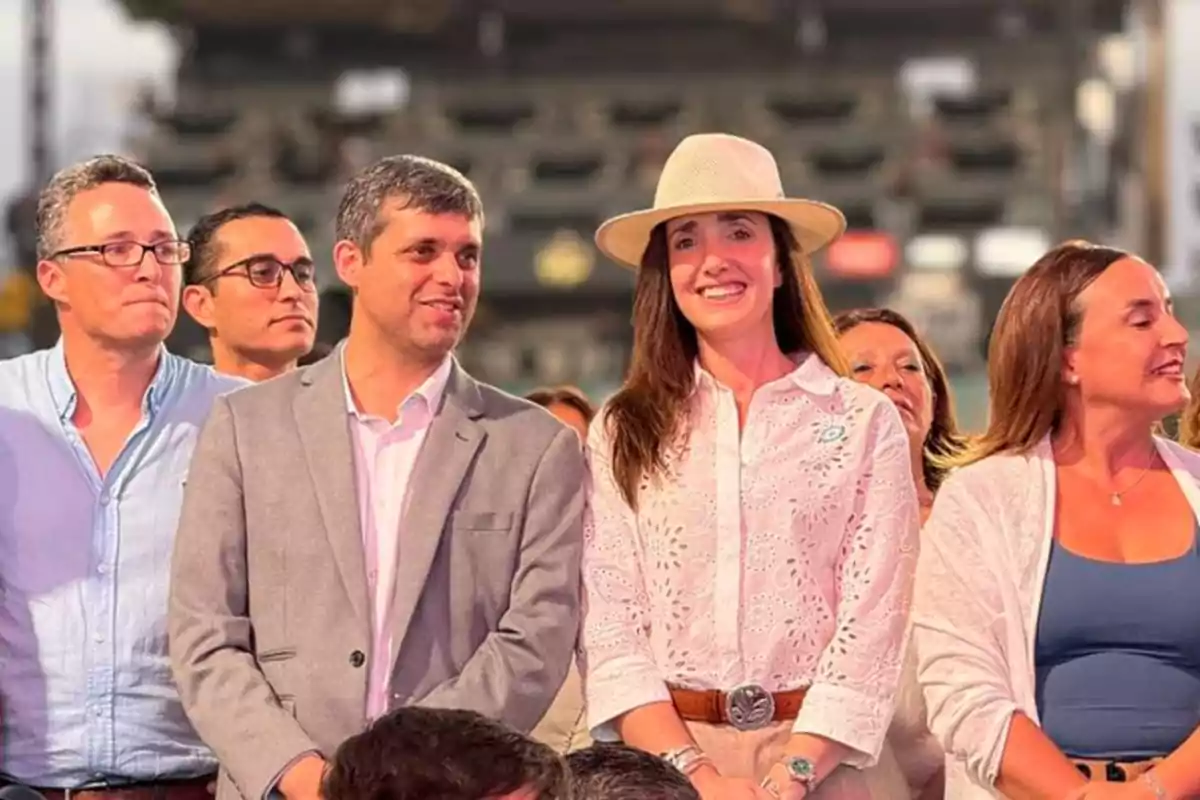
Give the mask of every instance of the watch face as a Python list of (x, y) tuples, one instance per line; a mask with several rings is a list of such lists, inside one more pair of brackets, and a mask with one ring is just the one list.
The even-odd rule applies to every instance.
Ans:
[(801, 757), (794, 757), (789, 759), (786, 765), (789, 772), (794, 779), (800, 782), (807, 784), (811, 782), (815, 776), (815, 765), (809, 759)]

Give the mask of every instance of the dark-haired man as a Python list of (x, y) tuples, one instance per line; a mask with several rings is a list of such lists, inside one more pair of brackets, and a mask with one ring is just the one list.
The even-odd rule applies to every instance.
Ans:
[(216, 371), (256, 381), (266, 380), (295, 368), (298, 362), (314, 345), (319, 300), (315, 280), (315, 267), (307, 243), (295, 224), (283, 212), (257, 202), (218, 210), (201, 218), (188, 233), (191, 256), (184, 266), (183, 306), (192, 318), (208, 331)]
[(565, 765), (555, 752), (504, 725), (472, 712), (457, 710), (401, 708), (375, 721), (367, 730), (348, 739), (338, 749), (325, 779), (323, 796), (329, 800), (431, 800), (560, 800), (569, 797)]
[(343, 347), (317, 364), (250, 388), (213, 408), (189, 473), (173, 568), (170, 611), (172, 664), (188, 714), (222, 763), (218, 800), (241, 796), (256, 800), (275, 788), (289, 800), (316, 800), (326, 763), (338, 744), (396, 706), (470, 709), (527, 733), (546, 711), (567, 675), (577, 634), (585, 466), (577, 435), (535, 405), (472, 379), (451, 355), (470, 323), (479, 296), (483, 214), (478, 192), (464, 176), (444, 164), (412, 155), (384, 159), (350, 180), (339, 209), (334, 264), (354, 295), (350, 332)]

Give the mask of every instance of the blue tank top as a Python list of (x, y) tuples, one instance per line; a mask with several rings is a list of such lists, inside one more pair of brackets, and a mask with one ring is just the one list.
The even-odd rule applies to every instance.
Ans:
[(1043, 730), (1064, 754), (1078, 758), (1137, 760), (1166, 755), (1178, 747), (1200, 724), (1200, 558), (1195, 541), (1187, 554), (1167, 561), (1144, 564), (1120, 564), (1084, 558), (1055, 543), (1052, 548), (1037, 628), (1035, 648), (1036, 699)]

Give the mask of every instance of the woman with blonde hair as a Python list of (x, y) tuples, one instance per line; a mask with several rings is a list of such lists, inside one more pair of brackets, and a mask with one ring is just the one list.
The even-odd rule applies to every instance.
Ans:
[(607, 404), (589, 431), (592, 488), (585, 520), (584, 605), (581, 657), (590, 726), (598, 739), (613, 738), (663, 757), (687, 774), (705, 800), (817, 796), (839, 800), (869, 796), (858, 768), (876, 762), (892, 715), (903, 652), (918, 524), (907, 437), (896, 408), (878, 393), (849, 379), (807, 257), (841, 234), (845, 223), (839, 211), (818, 202), (785, 198), (774, 159), (763, 147), (741, 138), (711, 133), (683, 139), (662, 170), (653, 209), (611, 219), (596, 233), (599, 249), (636, 272), (633, 362), (624, 386)]
[(1200, 795), (1200, 554), (1196, 542), (1200, 456), (1153, 434), (1159, 420), (1182, 409), (1188, 398), (1183, 369), (1188, 333), (1175, 318), (1167, 289), (1157, 269), (1120, 250), (1071, 241), (1049, 252), (1015, 283), (996, 320), (989, 351), (990, 421), (986, 431), (941, 488), (923, 533), (913, 621), (920, 676), (932, 731), (949, 754), (948, 798), (1182, 798)]

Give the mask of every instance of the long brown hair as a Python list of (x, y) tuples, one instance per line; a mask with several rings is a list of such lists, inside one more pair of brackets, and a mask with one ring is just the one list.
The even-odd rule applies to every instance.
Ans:
[(863, 324), (870, 323), (886, 324), (904, 333), (917, 348), (926, 377), (931, 386), (933, 411), (930, 429), (923, 443), (922, 468), (926, 488), (935, 493), (947, 474), (949, 465), (967, 450), (967, 438), (959, 431), (950, 384), (943, 364), (924, 338), (920, 336), (910, 321), (898, 312), (885, 308), (868, 308), (842, 312), (834, 318), (835, 329), (840, 336)]
[(1191, 397), (1185, 409), (1180, 413), (1178, 439), (1181, 444), (1194, 450), (1200, 449), (1200, 368), (1194, 373), (1189, 386)]
[[(645, 481), (661, 477), (667, 469), (667, 447), (685, 438), (689, 398), (693, 388), (695, 361), (699, 353), (697, 331), (685, 317), (674, 299), (669, 274), (665, 222), (654, 229), (637, 274), (633, 312), (634, 342), (630, 369), (624, 384), (607, 404), (604, 421), (611, 433), (613, 476), (626, 502), (636, 511), (640, 485)], [(789, 226), (781, 219), (768, 215), (783, 283), (775, 290), (772, 311), (776, 339), (783, 352), (811, 351), (841, 376), (847, 371), (828, 312), (809, 263)]]
[(961, 463), (973, 462), (997, 453), (1025, 453), (1046, 436), (1061, 429), (1064, 405), (1062, 377), (1064, 351), (1076, 342), (1082, 315), (1078, 300), (1081, 293), (1114, 263), (1130, 255), (1122, 250), (1073, 240), (1048, 251), (1013, 285), (995, 321), (988, 352), (989, 414), (988, 428), (961, 459)]

